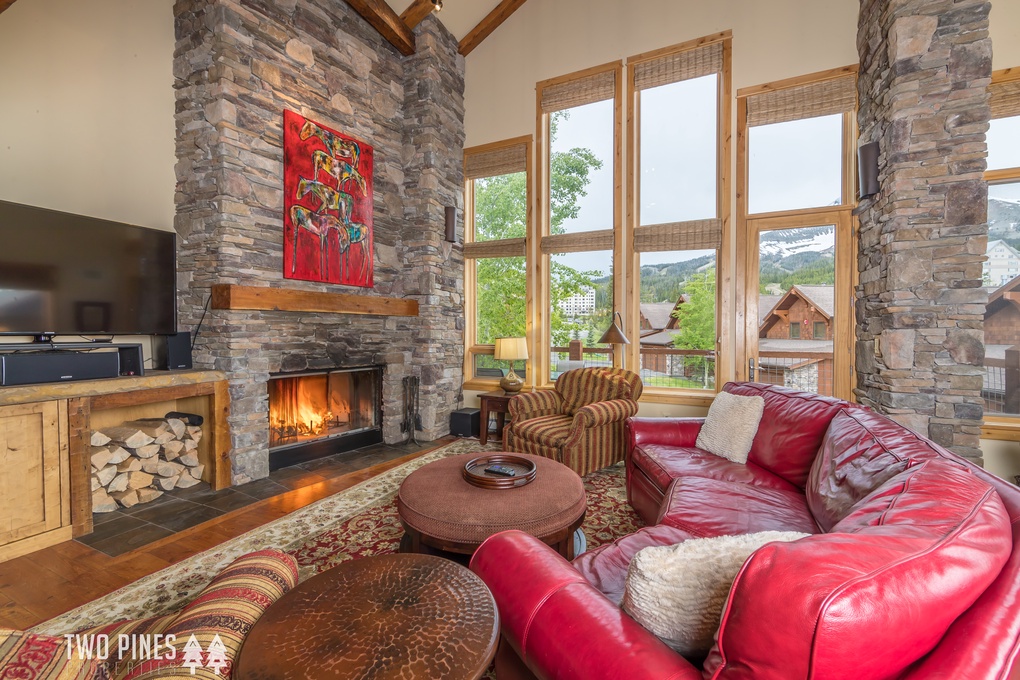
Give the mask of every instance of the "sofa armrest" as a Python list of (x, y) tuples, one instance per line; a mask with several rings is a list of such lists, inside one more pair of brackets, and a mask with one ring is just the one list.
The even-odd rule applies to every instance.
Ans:
[(604, 425), (615, 422), (620, 422), (635, 415), (639, 407), (637, 402), (629, 399), (618, 399), (588, 404), (578, 409), (574, 415), (573, 428), (575, 432), (580, 424), (588, 428)]
[(503, 638), (538, 677), (565, 680), (596, 680), (634, 677), (652, 680), (702, 680), (701, 672), (628, 616), (584, 579), (567, 561), (545, 544), (526, 533), (514, 530), (492, 536), (481, 545), (471, 560), (470, 568), (483, 579), (494, 595), (500, 614)]
[(646, 444), (656, 444), (683, 447), (694, 447), (699, 433), (705, 419), (690, 417), (681, 418), (671, 417), (654, 418), (648, 417), (632, 417), (627, 420), (626, 427), (626, 449), (628, 453), (636, 446)]
[(508, 409), (512, 423), (543, 416), (556, 415), (562, 413), (562, 397), (554, 390), (536, 390), (536, 391), (518, 394), (509, 400)]

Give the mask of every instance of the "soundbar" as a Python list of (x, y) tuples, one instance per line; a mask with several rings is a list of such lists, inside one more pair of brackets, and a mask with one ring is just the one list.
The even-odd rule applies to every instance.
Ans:
[(54, 382), (61, 382), (119, 377), (120, 373), (120, 353), (115, 351), (76, 352), (72, 351), (38, 351), (4, 354), (0, 354), (0, 385), (7, 386)]

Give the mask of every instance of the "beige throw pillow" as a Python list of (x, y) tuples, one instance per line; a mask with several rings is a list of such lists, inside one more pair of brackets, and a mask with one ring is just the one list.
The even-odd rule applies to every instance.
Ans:
[(746, 463), (764, 408), (764, 399), (759, 396), (743, 396), (721, 391), (713, 401), (696, 441), (697, 447), (740, 464)]
[(796, 532), (767, 531), (752, 534), (688, 540), (675, 545), (647, 547), (637, 552), (629, 567), (622, 606), (625, 612), (677, 652), (687, 657), (702, 657), (711, 649), (731, 585), (744, 562), (755, 550), (768, 543), (779, 541), (794, 541), (810, 535)]

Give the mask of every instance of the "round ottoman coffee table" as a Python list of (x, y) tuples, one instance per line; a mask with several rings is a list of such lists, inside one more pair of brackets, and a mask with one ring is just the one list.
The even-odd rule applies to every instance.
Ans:
[(490, 536), (505, 530), (516, 529), (529, 533), (551, 546), (568, 559), (574, 558), (574, 534), (583, 522), (586, 509), (586, 496), (581, 478), (566, 466), (547, 458), (522, 454), (513, 454), (533, 461), (537, 467), (536, 479), (526, 485), (507, 489), (489, 489), (476, 486), (463, 479), (462, 471), (466, 462), (485, 454), (476, 453), (447, 457), (426, 465), (411, 473), (402, 483), (397, 496), (398, 513), (406, 533), (400, 547), (403, 552), (443, 552), (470, 555)]
[(306, 580), (270, 606), (247, 634), (231, 677), (235, 680), (372, 680), (478, 680), (486, 671), (495, 655), (499, 633), (499, 618), (493, 596), (481, 579), (464, 567), (449, 560), (429, 555), (389, 554), (350, 560)]

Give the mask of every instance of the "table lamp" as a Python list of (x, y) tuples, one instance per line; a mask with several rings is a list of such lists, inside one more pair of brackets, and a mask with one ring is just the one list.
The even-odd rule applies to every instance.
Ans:
[(524, 382), (514, 371), (514, 360), (528, 360), (528, 354), (526, 338), (520, 337), (513, 337), (509, 338), (496, 338), (495, 343), (495, 359), (509, 361), (510, 367), (509, 373), (500, 380), (500, 386), (505, 392), (513, 394), (518, 392), (522, 389)]

